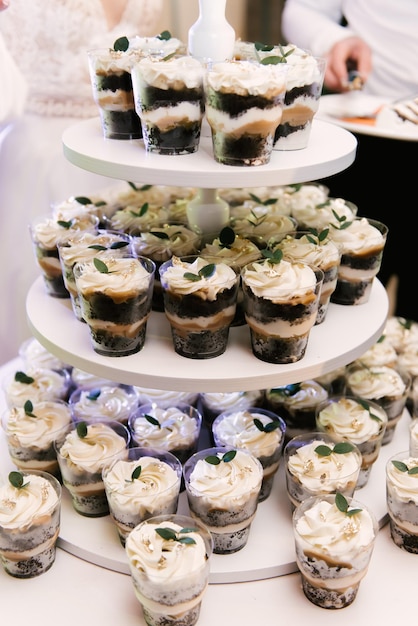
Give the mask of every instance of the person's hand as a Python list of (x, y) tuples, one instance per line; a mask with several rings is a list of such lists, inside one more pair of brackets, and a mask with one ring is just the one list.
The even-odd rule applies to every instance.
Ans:
[(0, 11), (2, 11), (8, 8), (9, 4), (9, 0), (0, 0)]
[(327, 64), (325, 73), (324, 84), (329, 90), (340, 92), (349, 90), (348, 68), (355, 69), (361, 78), (362, 82), (365, 83), (372, 67), (372, 52), (368, 45), (361, 39), (357, 37), (348, 37), (334, 44), (327, 55)]

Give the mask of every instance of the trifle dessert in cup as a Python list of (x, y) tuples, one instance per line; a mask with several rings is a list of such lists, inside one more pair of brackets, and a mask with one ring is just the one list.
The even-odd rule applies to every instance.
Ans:
[(289, 233), (294, 231), (297, 227), (297, 223), (295, 219), (290, 216), (276, 212), (269, 206), (258, 204), (247, 209), (239, 210), (235, 209), (232, 214), (230, 223), (235, 232), (242, 237), (249, 239), (255, 243), (262, 250), (271, 246), (271, 241), (278, 242)]
[(188, 503), (191, 517), (204, 523), (209, 529), (212, 535), (215, 554), (231, 554), (244, 548), (248, 541), (252, 522), (256, 514), (263, 477), (263, 469), (258, 459), (248, 452), (230, 447), (215, 447), (199, 451), (187, 460), (183, 468), (183, 473)]
[(265, 259), (247, 264), (241, 271), (245, 315), (250, 331), (252, 353), (260, 360), (277, 364), (293, 363), (302, 359), (307, 349), (310, 332), (316, 321), (323, 278), (322, 270), (304, 263), (288, 261), (284, 259), (280, 250)]
[(69, 219), (60, 214), (52, 216), (51, 214), (38, 216), (31, 221), (29, 228), (36, 262), (41, 272), (47, 294), (58, 298), (70, 298), (69, 293), (65, 287), (59, 253), (58, 246), (80, 232), (87, 232), (96, 233), (99, 225), (99, 219), (95, 215), (82, 212)]
[(337, 220), (339, 223), (350, 222), (356, 217), (358, 210), (358, 206), (349, 200), (339, 197), (332, 197), (328, 194), (326, 198), (316, 203), (310, 201), (297, 203), (293, 205), (291, 214), (296, 220), (298, 224), (298, 229), (303, 230), (315, 229), (319, 232), (326, 228), (329, 228), (330, 223)]
[(301, 261), (320, 268), (324, 272), (324, 277), (321, 291), (317, 317), (315, 324), (321, 324), (325, 320), (332, 294), (336, 287), (341, 255), (340, 251), (336, 244), (329, 238), (329, 229), (318, 231), (312, 229), (308, 231), (298, 231), (293, 233), (289, 233), (276, 244), (270, 241), (270, 248), (274, 251), (279, 248), (283, 253), (284, 257), (296, 261)]
[(115, 525), (121, 544), (125, 546), (126, 539), (130, 532), (141, 522), (151, 517), (164, 514), (173, 514), (177, 512), (182, 474), (182, 464), (172, 453), (159, 449), (135, 447), (129, 447), (127, 459), (116, 459), (102, 470), (102, 475), (111, 518)]
[(410, 454), (409, 449), (391, 456), (386, 465), (386, 498), (389, 517), (390, 531), (393, 542), (402, 549), (413, 554), (418, 554), (418, 457)]
[(126, 427), (130, 416), (138, 407), (139, 395), (134, 386), (109, 382), (104, 384), (91, 388), (87, 388), (79, 387), (72, 392), (69, 398), (69, 404), (74, 421), (85, 421), (96, 420), (101, 417), (104, 420), (117, 421), (123, 423)]
[(144, 619), (148, 626), (194, 626), (199, 619), (201, 604), (208, 585), (213, 544), (210, 532), (199, 520), (183, 515), (161, 515), (147, 519), (134, 528), (127, 538), (125, 549), (135, 595), (142, 607)]
[(368, 302), (374, 279), (380, 269), (384, 249), (388, 232), (387, 226), (379, 221), (363, 217), (357, 217), (350, 222), (333, 220), (330, 225), (329, 232), (331, 238), (341, 250), (341, 256), (336, 287), (331, 296), (331, 302), (344, 305), (358, 305)]
[(5, 410), (2, 419), (2, 426), (6, 437), (8, 449), (11, 459), (18, 469), (27, 471), (36, 470), (47, 472), (60, 479), (60, 473), (54, 443), (59, 433), (70, 426), (72, 419), (72, 415), (68, 403), (61, 400), (32, 402), (28, 399), (22, 407), (14, 406)]
[(160, 278), (163, 291), (165, 314), (170, 324), (173, 346), (176, 353), (187, 358), (198, 359), (214, 358), (224, 353), (227, 347), (230, 328), (235, 316), (240, 275), (232, 267), (215, 258), (210, 259), (197, 256), (178, 257), (174, 255), (170, 260), (160, 266)]
[(139, 49), (131, 47), (128, 37), (121, 37), (116, 40), (111, 48), (100, 48), (92, 49), (87, 52), (93, 97), (98, 107), (102, 131), (105, 138), (122, 140), (137, 139), (142, 137), (141, 123), (135, 108), (131, 74), (132, 66), (142, 58), (142, 53)]
[(202, 122), (205, 109), (204, 84), (204, 69), (200, 62), (190, 56), (175, 55), (162, 58), (147, 56), (134, 65), (131, 72), (136, 110), (141, 120), (144, 144), (146, 151), (164, 155), (182, 155), (196, 152), (199, 146)]
[(346, 439), (357, 446), (362, 456), (362, 462), (356, 489), (360, 489), (367, 484), (372, 468), (378, 457), (380, 452), (387, 422), (387, 415), (380, 405), (372, 401), (353, 396), (343, 395), (339, 396), (332, 396), (317, 407), (316, 418), (317, 431), (329, 433), (334, 436)]
[(286, 439), (287, 441), (297, 435), (316, 430), (316, 409), (319, 404), (327, 400), (328, 396), (328, 392), (326, 388), (314, 379), (308, 379), (301, 382), (266, 389), (264, 393), (265, 401), (265, 407), (269, 410), (281, 416), (286, 424)]
[(70, 428), (62, 432), (55, 441), (55, 447), (64, 487), (69, 491), (74, 510), (81, 515), (88, 517), (100, 517), (109, 514), (109, 508), (102, 476), (102, 469), (116, 459), (127, 459), (130, 436), (128, 429), (122, 423), (109, 421), (85, 422), (74, 422)]
[(227, 392), (200, 392), (197, 405), (202, 415), (203, 420), (210, 430), (214, 420), (219, 414), (233, 409), (238, 410), (245, 410), (251, 407), (263, 407), (264, 394), (263, 390), (251, 390), (247, 391)]
[(200, 412), (193, 406), (183, 402), (177, 402), (173, 401), (172, 405), (161, 406), (154, 402), (143, 404), (130, 416), (128, 424), (132, 441), (139, 447), (167, 450), (173, 454), (184, 464), (187, 459), (197, 451), (202, 419)]
[(19, 370), (13, 371), (6, 375), (3, 381), (3, 390), (6, 403), (8, 407), (24, 407), (28, 400), (34, 404), (43, 401), (55, 401), (60, 400), (67, 401), (71, 388), (72, 383), (70, 374), (67, 369), (54, 369), (35, 367), (29, 367), (24, 370)]
[(286, 78), (286, 90), (282, 118), (280, 123), (275, 132), (274, 150), (297, 150), (306, 148), (309, 144), (313, 120), (318, 110), (323, 86), (326, 63), (326, 58), (316, 57), (308, 52), (290, 44), (291, 45), (281, 47), (277, 54), (281, 54), (287, 67)]
[(305, 499), (310, 497), (340, 492), (346, 497), (353, 496), (359, 476), (362, 462), (362, 457), (358, 447), (345, 440), (320, 432), (312, 432), (294, 437), (285, 445), (283, 455), (286, 479), (286, 490), (292, 509)]
[(206, 116), (211, 132), (214, 159), (219, 163), (238, 166), (257, 166), (269, 163), (273, 149), (274, 135), (282, 117), (286, 75), (284, 65), (262, 65), (248, 61), (232, 61), (214, 63), (207, 71), (205, 79), (206, 103)]
[(164, 204), (156, 203), (145, 201), (136, 205), (133, 201), (118, 208), (110, 215), (106, 221), (106, 228), (110, 230), (114, 230), (134, 236), (161, 226), (169, 219), (169, 214), (167, 209)]
[(88, 261), (76, 263), (73, 270), (77, 288), (82, 316), (89, 327), (92, 349), (99, 354), (112, 357), (125, 356), (139, 352), (144, 346), (148, 319), (151, 311), (155, 264), (147, 257), (115, 256), (103, 260), (98, 257)]
[(263, 468), (263, 479), (259, 498), (259, 502), (266, 500), (271, 493), (275, 477), (280, 465), (285, 438), (286, 424), (280, 416), (274, 413), (258, 407), (251, 407), (244, 410), (234, 409), (224, 412), (217, 416), (212, 425), (212, 431), (215, 446), (219, 447), (223, 446), (237, 448), (248, 451), (259, 460)]
[(131, 239), (129, 235), (115, 231), (100, 229), (95, 233), (80, 233), (61, 243), (58, 246), (59, 257), (61, 265), (64, 284), (69, 294), (74, 314), (78, 320), (83, 321), (78, 292), (75, 280), (73, 269), (77, 262), (87, 261), (96, 258), (101, 258), (105, 261), (108, 256), (127, 255), (131, 249)]
[(296, 562), (302, 578), (302, 588), (306, 598), (316, 606), (327, 609), (341, 609), (352, 604), (357, 595), (361, 581), (367, 573), (379, 527), (375, 516), (370, 506), (339, 493), (308, 498), (295, 509), (292, 520), (296, 554)]
[[(201, 257), (206, 258), (214, 257), (236, 269), (237, 272), (248, 263), (260, 259), (262, 255), (260, 248), (251, 238), (238, 234), (229, 226), (225, 226), (216, 234), (203, 236), (205, 242), (199, 253)], [(232, 326), (239, 326), (245, 324), (245, 319), (243, 307), (243, 297), (241, 285), (239, 285), (237, 297), (237, 303), (236, 310)]]
[(386, 412), (388, 420), (382, 442), (382, 445), (386, 445), (392, 441), (396, 427), (403, 414), (406, 404), (411, 383), (411, 377), (407, 372), (398, 368), (383, 366), (376, 366), (368, 367), (357, 364), (350, 364), (346, 370), (346, 394), (357, 396), (365, 400), (369, 400), (378, 404)]
[(159, 269), (163, 263), (169, 260), (173, 255), (178, 256), (192, 255), (198, 253), (201, 239), (201, 234), (182, 224), (168, 222), (161, 226), (156, 226), (149, 230), (132, 237), (134, 250), (138, 255), (150, 258), (156, 264), (156, 270), (154, 278), (154, 283), (152, 305), (152, 310), (163, 312), (164, 310), (163, 293), (160, 281)]
[(17, 578), (32, 578), (42, 574), (50, 569), (55, 561), (56, 551), (56, 545), (60, 528), (62, 488), (58, 480), (47, 472), (32, 470), (28, 471), (13, 471), (9, 473), (7, 481), (0, 486), (0, 560), (6, 573)]

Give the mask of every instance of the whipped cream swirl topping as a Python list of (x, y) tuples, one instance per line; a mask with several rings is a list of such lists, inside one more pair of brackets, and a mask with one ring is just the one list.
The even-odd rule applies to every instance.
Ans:
[(200, 237), (197, 233), (182, 225), (175, 224), (158, 227), (153, 227), (150, 231), (141, 233), (134, 238), (135, 249), (139, 254), (151, 257), (154, 261), (161, 262), (165, 261), (171, 258), (173, 254), (178, 256), (182, 256), (196, 252)]
[(246, 450), (258, 458), (272, 456), (280, 445), (284, 435), (280, 427), (269, 432), (260, 430), (256, 425), (254, 420), (257, 420), (265, 426), (273, 421), (270, 417), (255, 410), (251, 411), (237, 411), (221, 417), (221, 419), (217, 418), (213, 425), (213, 432), (216, 439), (217, 445), (222, 445), (236, 447)]
[(22, 407), (12, 407), (8, 413), (6, 424), (6, 433), (14, 445), (35, 448), (39, 450), (44, 450), (50, 447), (58, 431), (71, 423), (71, 412), (67, 403), (63, 402), (45, 401), (47, 402), (40, 402), (32, 406), (30, 411), (26, 410)]
[(385, 411), (379, 407), (374, 405), (372, 407), (363, 401), (348, 397), (342, 397), (335, 401), (331, 400), (325, 407), (320, 410), (317, 416), (317, 423), (320, 428), (330, 433), (349, 440), (357, 445), (370, 440), (380, 433), (387, 423), (387, 416)]
[(158, 55), (164, 57), (177, 53), (181, 53), (185, 51), (185, 44), (179, 39), (172, 37), (166, 39), (158, 36), (140, 37), (142, 36), (134, 36), (129, 38), (129, 50), (140, 51), (143, 56), (149, 55), (154, 57)]
[(356, 254), (375, 251), (378, 253), (384, 246), (385, 242), (385, 238), (378, 228), (372, 225), (367, 218), (354, 218), (347, 227), (341, 228), (334, 218), (331, 222), (329, 236), (338, 246), (343, 254)]
[(328, 227), (330, 223), (336, 221), (336, 214), (341, 221), (344, 217), (346, 221), (354, 220), (358, 207), (342, 198), (333, 198), (327, 197), (325, 201), (315, 205), (309, 203), (294, 205), (292, 209), (292, 216), (297, 220), (299, 227), (308, 228), (314, 228), (321, 230)]
[(232, 244), (227, 246), (223, 245), (219, 237), (205, 244), (200, 253), (202, 257), (218, 257), (227, 264), (242, 267), (249, 262), (257, 260), (261, 258), (261, 252), (255, 243), (243, 236), (236, 236)]
[(83, 389), (76, 392), (70, 399), (70, 404), (77, 419), (83, 419), (87, 420), (99, 417), (103, 417), (108, 419), (127, 423), (129, 417), (133, 411), (137, 408), (138, 402), (138, 396), (134, 388), (121, 385), (105, 385), (94, 389)]
[(351, 564), (354, 555), (371, 545), (377, 532), (375, 522), (370, 513), (363, 508), (351, 516), (339, 510), (335, 503), (324, 500), (314, 501), (311, 508), (307, 509), (296, 523), (296, 531), (300, 538), (307, 544), (304, 549), (320, 558), (322, 554)]
[(185, 88), (190, 89), (203, 89), (204, 70), (202, 64), (196, 59), (190, 56), (185, 55), (166, 59), (160, 59), (151, 57), (147, 57), (141, 60), (133, 69), (133, 73), (139, 76), (147, 83), (155, 88), (166, 90), (170, 89), (181, 90)]
[(33, 337), (24, 342), (19, 349), (19, 355), (24, 361), (27, 367), (30, 368), (53, 369), (58, 370), (66, 368), (67, 366), (63, 361), (50, 352), (36, 339)]
[(277, 65), (261, 65), (246, 61), (224, 61), (226, 62), (215, 63), (207, 73), (206, 78), (207, 84), (216, 91), (224, 93), (233, 93), (242, 96), (249, 96), (247, 95), (273, 97), (284, 92), (285, 86), (286, 68), (283, 64)]
[(276, 249), (282, 250), (284, 256), (288, 259), (294, 261), (301, 261), (305, 263), (319, 267), (325, 271), (330, 268), (338, 265), (340, 261), (340, 252), (336, 244), (329, 238), (320, 241), (318, 238), (307, 234), (297, 237), (288, 235), (278, 243)]
[(402, 397), (407, 391), (407, 387), (399, 372), (391, 367), (385, 366), (374, 366), (372, 367), (355, 369), (347, 374), (347, 383), (353, 394), (364, 398), (373, 399), (379, 399), (385, 397)]
[(5, 390), (7, 399), (9, 406), (16, 406), (23, 407), (28, 399), (34, 404), (44, 401), (51, 401), (59, 399), (64, 399), (68, 391), (70, 379), (66, 370), (57, 371), (52, 369), (44, 368), (30, 367), (24, 372), (16, 372), (13, 378), (6, 385)]
[(273, 302), (280, 303), (284, 301), (293, 301), (299, 298), (305, 299), (311, 293), (313, 301), (315, 298), (315, 289), (317, 282), (316, 276), (312, 268), (305, 264), (300, 262), (293, 262), (283, 259), (278, 263), (270, 263), (268, 260), (259, 262), (255, 262), (243, 269), (242, 279), (257, 297), (268, 299)]
[(66, 266), (71, 267), (77, 262), (81, 260), (88, 260), (106, 253), (108, 255), (117, 255), (122, 254), (126, 255), (130, 248), (130, 242), (125, 238), (128, 236), (118, 233), (104, 232), (92, 233), (81, 233), (71, 238), (64, 244), (59, 244), (59, 252), (60, 258)]
[[(179, 525), (168, 520), (157, 524), (151, 522), (139, 525), (128, 536), (126, 542), (126, 551), (130, 564), (154, 585), (167, 585), (170, 589), (177, 579), (181, 579), (200, 572), (206, 566), (208, 559), (205, 543), (199, 532), (192, 528), (184, 529)], [(171, 539), (166, 539), (157, 532), (158, 529), (170, 529), (179, 537), (189, 537), (194, 542), (184, 543)]]
[(155, 226), (163, 224), (169, 217), (168, 210), (162, 205), (144, 202), (147, 206), (146, 210), (142, 209), (144, 205), (129, 204), (120, 209), (116, 210), (109, 218), (109, 228), (127, 233), (134, 234), (148, 230)]
[(390, 460), (387, 465), (387, 478), (391, 491), (395, 494), (397, 499), (405, 503), (413, 502), (418, 505), (418, 457), (408, 457), (405, 452), (405, 457), (394, 462)]
[(23, 532), (33, 524), (44, 522), (59, 503), (59, 498), (57, 493), (49, 480), (41, 476), (33, 474), (24, 475), (24, 482), (21, 488), (14, 487), (9, 481), (0, 487), (0, 527), (9, 530)]
[(195, 403), (199, 394), (196, 392), (178, 391), (164, 390), (150, 388), (135, 386), (139, 398), (138, 403), (139, 405), (156, 402), (160, 407), (167, 408), (174, 406), (181, 402), (191, 405)]
[[(161, 280), (163, 287), (179, 295), (194, 295), (198, 296), (204, 300), (212, 301), (216, 300), (218, 293), (231, 289), (237, 284), (238, 276), (230, 266), (225, 263), (218, 263), (214, 264), (214, 270), (212, 274), (208, 276), (202, 274), (202, 269), (211, 265), (206, 258), (198, 257), (191, 262), (183, 261), (178, 257), (174, 256), (171, 260), (170, 265), (162, 269), (161, 276)], [(192, 274), (196, 279), (191, 279), (186, 276)]]
[[(182, 447), (188, 447), (192, 445), (196, 442), (200, 429), (200, 422), (175, 406), (164, 408), (161, 406), (154, 406), (144, 415), (138, 415), (134, 416), (130, 423), (133, 438), (138, 442), (138, 445), (166, 450), (170, 450)], [(147, 419), (147, 415), (153, 419)]]
[(230, 409), (243, 410), (257, 405), (257, 402), (260, 402), (262, 397), (262, 390), (255, 390), (253, 391), (227, 392), (205, 392), (201, 394), (201, 396), (204, 406), (219, 413)]
[(280, 403), (294, 411), (310, 409), (315, 406), (324, 401), (328, 398), (328, 392), (321, 384), (314, 380), (306, 380), (299, 383), (277, 388), (272, 388), (266, 391), (267, 398), (273, 403)]
[[(106, 492), (111, 499), (113, 506), (120, 510), (136, 516), (144, 507), (151, 511), (158, 511), (168, 497), (172, 497), (172, 492), (178, 492), (180, 487), (180, 477), (170, 465), (159, 459), (148, 456), (144, 456), (134, 461), (121, 460), (116, 461), (109, 470), (103, 471), (103, 480), (106, 488)], [(137, 478), (132, 477), (134, 472), (139, 467), (141, 471)]]
[(85, 214), (75, 216), (69, 220), (64, 219), (64, 216), (60, 215), (53, 217), (48, 217), (42, 222), (35, 224), (32, 228), (32, 236), (34, 241), (39, 245), (46, 249), (55, 249), (59, 243), (67, 242), (77, 232), (85, 231), (96, 232), (98, 227), (98, 219), (95, 215)]
[(101, 292), (109, 297), (113, 297), (119, 300), (122, 298), (123, 294), (127, 295), (143, 291), (147, 291), (150, 283), (151, 275), (149, 271), (142, 265), (141, 261), (135, 258), (124, 258), (110, 257), (106, 259), (107, 272), (103, 272), (98, 269), (93, 261), (81, 262), (75, 265), (74, 269), (77, 288), (86, 297), (97, 292)]
[[(333, 451), (334, 445), (330, 444), (323, 440), (319, 439), (302, 446), (293, 454), (289, 456), (287, 463), (287, 470), (302, 484), (313, 493), (316, 493), (320, 486), (321, 492), (327, 492), (331, 493), (340, 490), (344, 490), (349, 482), (356, 481), (361, 467), (361, 456), (357, 450), (353, 450), (349, 452), (341, 454)], [(331, 449), (331, 453), (326, 455), (319, 454), (316, 450), (320, 446), (325, 446)]]
[(82, 472), (96, 473), (101, 471), (104, 465), (113, 457), (118, 455), (122, 458), (127, 458), (127, 440), (116, 432), (111, 426), (104, 423), (93, 423), (87, 425), (87, 432), (85, 437), (80, 437), (75, 429), (68, 433), (59, 451), (60, 456), (67, 459), (70, 464)]
[(293, 218), (274, 211), (270, 207), (264, 206), (254, 206), (247, 214), (240, 217), (236, 216), (232, 218), (231, 224), (236, 233), (246, 236), (260, 237), (263, 241), (267, 241), (271, 238), (286, 234), (292, 231), (296, 230), (297, 224)]
[(223, 460), (224, 453), (219, 452), (215, 453), (221, 462), (217, 464), (210, 463), (204, 458), (197, 460), (189, 478), (188, 488), (192, 494), (216, 502), (230, 500), (236, 507), (239, 501), (245, 502), (250, 498), (251, 494), (260, 490), (263, 476), (262, 466), (254, 456), (241, 450), (237, 450), (234, 459), (227, 461)]

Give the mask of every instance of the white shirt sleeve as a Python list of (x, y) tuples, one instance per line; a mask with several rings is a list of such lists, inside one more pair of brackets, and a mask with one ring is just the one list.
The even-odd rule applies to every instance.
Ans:
[(309, 50), (314, 56), (324, 56), (327, 52), (336, 42), (353, 34), (349, 29), (341, 25), (343, 14), (342, 7), (343, 3), (339, 0), (296, 0), (286, 0), (282, 15), (282, 31), (288, 42)]

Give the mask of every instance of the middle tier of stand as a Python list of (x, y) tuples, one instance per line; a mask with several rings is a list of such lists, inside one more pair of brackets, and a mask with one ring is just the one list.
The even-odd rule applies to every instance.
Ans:
[(305, 356), (299, 362), (283, 365), (266, 363), (257, 359), (252, 353), (249, 326), (231, 327), (227, 349), (223, 355), (207, 360), (196, 360), (183, 357), (174, 352), (169, 324), (164, 313), (152, 312), (148, 321), (145, 345), (139, 353), (124, 357), (109, 357), (96, 354), (91, 346), (88, 326), (75, 317), (69, 299), (59, 299), (48, 296), (41, 276), (33, 284), (27, 296), (27, 312), (29, 325), (35, 337), (51, 352), (58, 356), (64, 362), (101, 377), (128, 384), (163, 390), (210, 392), (226, 392), (262, 389), (299, 382), (320, 376), (348, 363), (360, 356), (380, 337), (386, 323), (388, 308), (388, 300), (386, 291), (380, 282), (375, 278), (369, 302), (358, 306), (330, 305), (325, 322), (312, 328)]

